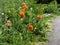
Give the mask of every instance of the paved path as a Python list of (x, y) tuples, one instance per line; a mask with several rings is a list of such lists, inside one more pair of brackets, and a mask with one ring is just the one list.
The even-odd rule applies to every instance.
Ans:
[(53, 24), (52, 28), (53, 26), (53, 32), (52, 30), (51, 35), (49, 39), (49, 43), (46, 45), (60, 45), (60, 16), (59, 16), (54, 20), (52, 26)]

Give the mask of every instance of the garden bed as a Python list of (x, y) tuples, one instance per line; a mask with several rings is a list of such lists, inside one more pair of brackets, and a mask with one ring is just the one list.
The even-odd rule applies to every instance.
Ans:
[(19, 1), (15, 0), (10, 1), (12, 0), (3, 0), (5, 1), (1, 0), (0, 3), (1, 7), (0, 8), (0, 45), (33, 45), (37, 44), (38, 45), (37, 43), (45, 44), (45, 42), (48, 42), (47, 35), (49, 31), (50, 33), (51, 27), (51, 23), (52, 21), (55, 17), (56, 16), (52, 13), (56, 13), (55, 12), (57, 8), (53, 8), (53, 9), (51, 8), (56, 6), (53, 4), (54, 5), (49, 4), (51, 5), (46, 4), (48, 5), (42, 4), (36, 4), (32, 3), (35, 1), (33, 0), (29, 0), (31, 1), (25, 0), (24, 1), (22, 0), (23, 1), (17, 0)]

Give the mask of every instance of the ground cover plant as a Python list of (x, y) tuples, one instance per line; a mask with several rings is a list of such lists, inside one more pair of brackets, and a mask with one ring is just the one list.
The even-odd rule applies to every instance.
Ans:
[(50, 15), (46, 14), (44, 15), (45, 12), (49, 13), (47, 12), (50, 11), (48, 12), (51, 13), (50, 9), (51, 9), (53, 10), (51, 11), (54, 12), (55, 8), (54, 11), (51, 6), (50, 7), (52, 8), (50, 8), (48, 9), (47, 6), (42, 5), (44, 6), (37, 4), (34, 3), (37, 1), (31, 0), (0, 0), (0, 45), (35, 45), (36, 42), (44, 42), (48, 41), (46, 37), (46, 33), (50, 31), (48, 30), (49, 28), (49, 23), (51, 20), (53, 16), (52, 14)]

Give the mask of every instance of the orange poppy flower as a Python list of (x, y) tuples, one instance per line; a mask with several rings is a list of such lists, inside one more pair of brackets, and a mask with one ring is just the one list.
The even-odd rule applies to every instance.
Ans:
[(11, 23), (7, 23), (6, 25), (5, 23), (5, 26), (10, 27), (13, 25)]
[(27, 5), (23, 2), (22, 5), (23, 6)]
[(28, 10), (28, 6), (24, 5), (26, 6), (23, 6), (23, 9)]
[(33, 29), (33, 25), (29, 25), (28, 28), (28, 30), (32, 31)]
[(20, 18), (24, 18), (25, 17), (24, 12), (20, 12)]
[(41, 15), (37, 15), (38, 20), (39, 19), (42, 19), (42, 16)]

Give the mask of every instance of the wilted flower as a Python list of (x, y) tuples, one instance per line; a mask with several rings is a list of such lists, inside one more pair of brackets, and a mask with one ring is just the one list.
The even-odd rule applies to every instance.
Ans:
[(44, 8), (40, 8), (41, 11), (44, 11)]

